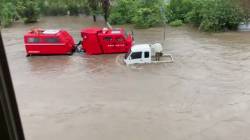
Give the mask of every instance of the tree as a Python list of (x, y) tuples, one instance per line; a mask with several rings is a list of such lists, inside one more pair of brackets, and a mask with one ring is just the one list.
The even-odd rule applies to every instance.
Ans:
[(163, 13), (163, 9), (162, 9), (164, 4), (165, 4), (164, 0), (139, 0), (138, 3), (138, 8), (137, 8), (133, 18), (133, 23), (135, 23), (135, 26), (139, 28), (147, 28), (155, 26), (160, 25), (165, 22), (164, 19), (166, 18), (162, 18)]
[(104, 14), (104, 18), (107, 23), (109, 15), (110, 4), (110, 0), (101, 0), (102, 2), (102, 6)]
[(100, 5), (100, 1), (98, 0), (89, 0), (87, 1), (89, 8), (90, 6), (91, 13), (93, 17), (93, 21), (96, 22), (96, 17), (99, 12), (99, 10), (98, 10)]
[(201, 30), (206, 31), (210, 31), (215, 32), (219, 31), (232, 30), (237, 29), (238, 25), (243, 21), (243, 14), (242, 10), (236, 2), (237, 1), (231, 0), (195, 0), (191, 2), (193, 3), (192, 9), (186, 16), (189, 22), (194, 24), (198, 26)]
[(109, 20), (111, 23), (112, 24), (119, 24), (132, 23), (132, 20), (137, 10), (137, 5), (138, 7), (137, 1), (133, 0), (117, 0), (115, 4), (112, 6), (109, 18)]
[(14, 5), (12, 4), (14, 3), (8, 2), (3, 5), (0, 5), (0, 25), (4, 27), (6, 27), (10, 26), (13, 21), (14, 21), (17, 16), (17, 13)]
[(250, 1), (248, 0), (241, 0), (237, 1), (241, 3), (240, 4), (244, 11), (244, 14), (245, 22), (249, 22), (250, 16)]
[(17, 9), (18, 13), (23, 19), (25, 23), (30, 23), (37, 22), (38, 19), (40, 14), (40, 10), (38, 6), (38, 3), (36, 1), (32, 0), (22, 0), (18, 1), (17, 5)]

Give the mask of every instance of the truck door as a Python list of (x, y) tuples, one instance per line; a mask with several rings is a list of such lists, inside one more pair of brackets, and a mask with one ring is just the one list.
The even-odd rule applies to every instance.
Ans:
[(119, 36), (115, 38), (115, 48), (117, 51), (118, 52), (127, 52), (128, 50), (127, 49), (126, 42), (123, 36)]
[(151, 63), (151, 59), (150, 52), (149, 51), (145, 51), (143, 54), (144, 59), (144, 63)]
[(142, 52), (132, 52), (130, 56), (131, 64), (140, 64), (145, 63), (143, 59), (142, 53), (143, 54)]

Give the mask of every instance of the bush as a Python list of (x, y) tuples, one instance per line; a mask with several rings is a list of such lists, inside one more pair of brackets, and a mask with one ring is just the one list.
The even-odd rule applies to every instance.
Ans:
[(49, 16), (54, 16), (67, 15), (69, 11), (69, 13), (70, 15), (75, 16), (83, 13), (87, 15), (91, 14), (90, 13), (90, 9), (89, 4), (88, 5), (87, 0), (37, 0), (39, 4), (39, 8), (41, 9), (41, 13), (44, 15)]
[(183, 25), (183, 21), (181, 20), (177, 20), (170, 22), (169, 25), (174, 27), (178, 27)]
[(175, 25), (177, 20), (180, 20), (186, 23), (191, 23), (199, 27), (200, 30), (218, 32), (216, 31), (232, 30), (237, 29), (239, 23), (243, 21), (243, 13), (237, 2), (234, 0), (180, 0), (171, 0), (170, 4), (166, 6), (166, 10), (167, 10), (166, 14), (168, 21), (172, 24), (170, 25)]
[(136, 11), (135, 15), (133, 19), (133, 23), (134, 22), (136, 27), (139, 28), (147, 28), (152, 27), (158, 25), (162, 23), (162, 19), (160, 15), (159, 11), (155, 10), (157, 9), (149, 8), (139, 8), (137, 12)]
[(176, 20), (180, 20), (185, 21), (186, 14), (192, 10), (192, 5), (191, 0), (171, 0), (169, 4), (168, 4), (166, 8), (168, 18), (167, 16), (167, 18), (169, 22), (175, 21)]
[(70, 13), (70, 15), (79, 15), (80, 11), (80, 6), (76, 4), (69, 4), (67, 10), (68, 8), (68, 10)]
[(250, 1), (248, 0), (237, 0), (239, 3), (244, 12), (244, 22), (248, 23), (250, 20)]
[(148, 28), (152, 26), (151, 20), (150, 18), (152, 17), (153, 11), (149, 8), (140, 8), (136, 13), (134, 18), (133, 19), (134, 22), (137, 28)]
[[(194, 0), (192, 3), (192, 7), (191, 11), (188, 12), (185, 16), (185, 21), (186, 21), (195, 25), (198, 26), (200, 25), (203, 19), (203, 14), (202, 16), (204, 9), (208, 8), (206, 7), (211, 7), (211, 5), (210, 0)], [(204, 4), (205, 3), (207, 4)]]
[[(211, 31), (215, 32), (217, 31), (232, 30), (237, 29), (238, 25), (243, 21), (243, 13), (239, 6), (239, 5), (232, 0), (205, 0), (207, 1), (195, 0), (199, 2), (194, 3), (194, 8), (193, 9), (187, 16), (190, 22), (191, 23), (195, 23), (193, 24), (198, 25), (201, 30), (207, 31)], [(195, 5), (195, 4), (197, 4), (199, 5)]]
[(109, 18), (109, 22), (112, 24), (119, 24), (132, 23), (132, 19), (133, 19), (135, 12), (136, 14), (137, 7), (138, 5), (136, 1), (132, 0), (118, 0), (115, 6), (113, 8), (112, 6), (111, 13)]
[(127, 18), (125, 18), (121, 15), (122, 14), (118, 12), (114, 12), (110, 15), (109, 20), (109, 22), (112, 24), (118, 25), (127, 23), (129, 22), (125, 19)]
[(147, 28), (163, 24), (165, 22), (165, 18), (162, 10), (165, 8), (161, 6), (165, 3), (164, 2), (163, 0), (150, 1), (148, 0), (144, 1), (146, 0), (140, 2), (133, 18), (133, 22), (137, 28)]
[(87, 4), (84, 4), (79, 7), (80, 11), (80, 13), (82, 13), (86, 15), (90, 15), (91, 11), (90, 6), (89, 8)]
[(50, 4), (46, 4), (45, 7), (46, 10), (43, 11), (43, 14), (46, 15), (54, 16), (63, 15), (67, 15), (67, 6), (63, 4), (52, 3)]
[(12, 3), (9, 2), (5, 4), (1, 7), (0, 16), (0, 25), (4, 27), (7, 27), (11, 25), (15, 18), (16, 18), (17, 14), (15, 7)]
[(26, 23), (30, 23), (37, 22), (38, 19), (40, 14), (40, 10), (38, 6), (38, 3), (35, 1), (32, 0), (28, 1), (19, 1), (17, 4), (18, 13), (24, 21)]
[(163, 0), (153, 0), (155, 1), (147, 0), (117, 0), (114, 6), (112, 7), (111, 12), (109, 19), (110, 23), (113, 24), (118, 24), (133, 23), (138, 28), (147, 28), (155, 26), (161, 24), (166, 21), (165, 20), (165, 16), (164, 18), (162, 11), (161, 13), (161, 9), (164, 9), (164, 5), (163, 7), (161, 6), (165, 4)]

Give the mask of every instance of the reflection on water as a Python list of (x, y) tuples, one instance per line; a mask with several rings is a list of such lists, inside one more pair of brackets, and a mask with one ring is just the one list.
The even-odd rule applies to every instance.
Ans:
[(63, 72), (63, 71), (70, 63), (70, 58), (67, 56), (35, 56), (27, 58), (28, 59), (28, 63), (30, 66), (32, 72), (46, 73), (46, 72), (50, 71)]

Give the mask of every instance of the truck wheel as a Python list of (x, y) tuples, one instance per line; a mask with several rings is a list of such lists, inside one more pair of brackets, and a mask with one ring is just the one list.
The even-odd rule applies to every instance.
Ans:
[(32, 55), (30, 54), (26, 54), (26, 57), (30, 57)]

